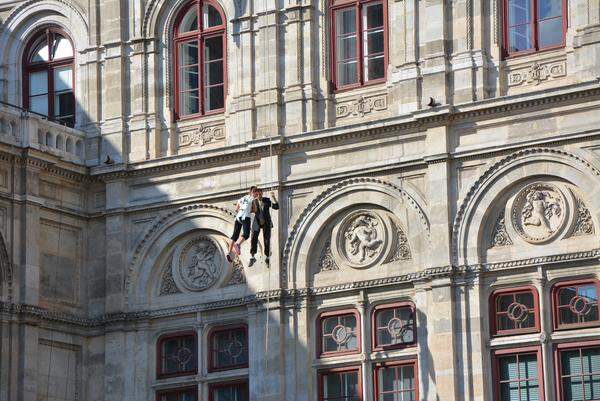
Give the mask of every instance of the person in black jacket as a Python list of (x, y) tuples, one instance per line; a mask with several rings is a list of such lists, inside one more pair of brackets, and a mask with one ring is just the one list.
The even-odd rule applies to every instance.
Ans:
[(262, 229), (263, 233), (265, 261), (268, 263), (270, 254), (270, 244), (271, 230), (273, 226), (270, 213), (270, 209), (278, 210), (279, 206), (278, 202), (273, 191), (270, 192), (270, 198), (264, 197), (262, 189), (258, 189), (258, 193), (256, 198), (254, 201), (253, 209), (255, 212), (255, 217), (252, 225), (251, 244), (250, 254), (251, 252), (250, 266), (256, 261), (255, 256), (257, 251), (258, 239), (260, 230)]

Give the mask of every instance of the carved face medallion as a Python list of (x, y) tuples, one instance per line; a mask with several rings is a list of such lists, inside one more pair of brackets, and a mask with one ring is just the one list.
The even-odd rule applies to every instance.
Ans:
[(194, 291), (199, 291), (204, 290), (210, 287), (218, 280), (221, 275), (223, 260), (223, 255), (218, 245), (210, 238), (206, 236), (198, 236), (189, 240), (181, 249), (177, 258), (177, 263), (174, 264), (174, 273), (182, 284), (188, 289)]
[(542, 243), (553, 239), (560, 234), (567, 221), (567, 203), (565, 197), (559, 188), (552, 184), (537, 182), (529, 185), (522, 189), (517, 195), (514, 200), (511, 212), (511, 218), (512, 224), (516, 232), (526, 241), (532, 243)]

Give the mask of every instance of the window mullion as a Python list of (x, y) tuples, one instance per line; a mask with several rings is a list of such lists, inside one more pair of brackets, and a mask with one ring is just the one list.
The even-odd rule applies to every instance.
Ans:
[(201, 32), (198, 38), (198, 49), (199, 53), (198, 58), (199, 64), (198, 69), (199, 75), (198, 79), (199, 87), (199, 110), (201, 115), (205, 115), (205, 87), (204, 70), (205, 66), (204, 53), (204, 48), (205, 44), (204, 41), (204, 37)]
[(54, 116), (54, 73), (53, 66), (52, 68), (51, 66), (47, 68), (48, 80), (47, 94), (48, 98), (48, 118), (53, 120)]
[(533, 41), (534, 47), (534, 51), (538, 51), (539, 49), (538, 28), (538, 1), (540, 0), (531, 0), (532, 2), (532, 15), (533, 19), (532, 28), (532, 32), (534, 36)]
[(356, 15), (357, 21), (356, 25), (357, 29), (357, 42), (358, 50), (357, 54), (358, 58), (357, 63), (357, 67), (359, 70), (359, 82), (362, 86), (365, 82), (364, 75), (364, 67), (363, 62), (364, 64), (363, 49), (363, 38), (362, 15), (362, 6), (359, 2), (357, 5), (357, 10)]

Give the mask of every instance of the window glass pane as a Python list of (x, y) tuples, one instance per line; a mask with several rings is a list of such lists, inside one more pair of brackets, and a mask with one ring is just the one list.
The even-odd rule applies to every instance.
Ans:
[(521, 390), (521, 401), (540, 401), (539, 386), (539, 382), (536, 380), (530, 380), (528, 381), (521, 382), (522, 387)]
[(515, 295), (515, 301), (525, 306), (530, 309), (534, 309), (534, 297), (533, 293), (529, 292), (525, 293), (519, 293)]
[(39, 95), (41, 96), (30, 97), (29, 101), (30, 105), (30, 110), (36, 113), (41, 114), (47, 116), (48, 114), (48, 96), (46, 95)]
[(352, 8), (353, 9), (347, 9), (341, 10), (336, 12), (335, 16), (336, 22), (336, 33), (338, 36), (351, 34), (356, 32), (356, 10)]
[(523, 379), (538, 378), (538, 371), (537, 356), (534, 354), (529, 354), (525, 355), (521, 355), (519, 363), (519, 378)]
[(584, 394), (582, 378), (581, 376), (576, 376), (574, 377), (570, 377), (564, 378), (562, 384), (564, 401), (584, 401)]
[(211, 5), (205, 4), (203, 7), (203, 17), (204, 27), (207, 28), (219, 26), (223, 24), (221, 16), (217, 9)]
[(182, 91), (186, 91), (196, 89), (198, 89), (199, 85), (199, 75), (197, 66), (192, 66), (190, 67), (185, 67), (180, 69), (180, 86)]
[(509, 382), (507, 383), (502, 383), (500, 386), (500, 401), (521, 401), (519, 398), (519, 390), (517, 382)]
[(538, 18), (543, 19), (560, 16), (562, 15), (562, 8), (563, 0), (538, 0)]
[(69, 91), (70, 92), (63, 92), (55, 95), (54, 106), (54, 117), (58, 120), (70, 126), (74, 125), (74, 120), (75, 104), (73, 92)]
[(359, 378), (357, 370), (352, 372), (334, 373), (323, 374), (322, 387), (323, 400), (327, 400), (354, 401), (359, 399), (360, 395), (358, 389)]
[(181, 33), (190, 32), (198, 30), (198, 19), (195, 5), (194, 7), (193, 5), (186, 13), (182, 19), (177, 32)]
[(55, 34), (52, 46), (51, 57), (53, 60), (65, 58), (73, 57), (73, 49), (69, 40), (61, 36), (62, 35)]
[(414, 378), (415, 373), (414, 370), (414, 366), (405, 366), (401, 368), (401, 390), (405, 391), (415, 389)]
[(398, 307), (400, 308), (385, 309), (378, 311), (376, 315), (377, 325), (377, 345), (381, 346), (399, 344), (409, 344), (414, 342), (414, 328), (413, 313), (411, 307)]
[(32, 63), (48, 61), (49, 59), (49, 49), (46, 35), (39, 39), (37, 44), (33, 46), (33, 50), (31, 51), (30, 60)]
[(236, 385), (223, 386), (219, 386), (212, 389), (212, 401), (248, 401), (248, 395), (247, 384), (234, 384)]
[(527, 50), (532, 48), (532, 39), (530, 29), (530, 24), (526, 24), (509, 28), (509, 52), (518, 52)]
[(558, 293), (559, 305), (558, 310), (559, 324), (572, 324), (598, 321), (597, 289), (595, 284), (587, 284), (574, 287), (561, 288)]
[(43, 94), (46, 94), (48, 91), (48, 73), (45, 71), (41, 71), (39, 72), (29, 73), (29, 95), (32, 96)]
[(193, 390), (188, 390), (186, 391), (174, 391), (162, 394), (160, 398), (161, 401), (196, 401), (196, 392)]
[(384, 16), (383, 7), (382, 3), (365, 6), (363, 13), (363, 27), (366, 29), (370, 29), (379, 27), (383, 27), (384, 23)]
[(205, 97), (206, 111), (211, 111), (221, 109), (224, 107), (224, 88), (221, 84), (220, 86), (210, 87), (205, 90)]
[(343, 62), (338, 64), (337, 75), (338, 85), (343, 86), (353, 84), (358, 82), (358, 74), (357, 61), (352, 61), (348, 62)]
[(59, 91), (72, 90), (73, 88), (73, 80), (72, 67), (66, 67), (58, 68), (54, 70), (54, 89), (57, 93)]
[(205, 48), (204, 52), (206, 61), (222, 59), (223, 57), (223, 36), (218, 36), (216, 37), (212, 37), (205, 40), (204, 45), (205, 43)]
[(359, 396), (358, 381), (358, 374), (353, 372), (348, 373), (343, 373), (343, 380), (345, 395), (348, 397), (352, 397)]
[(563, 22), (562, 18), (556, 18), (552, 19), (539, 21), (539, 47), (541, 48), (560, 45), (563, 43)]
[(385, 69), (384, 56), (380, 56), (372, 58), (368, 58), (365, 63), (365, 78), (367, 81), (377, 79), (383, 78), (385, 75)]
[(594, 375), (588, 378), (590, 378), (590, 383), (589, 385), (590, 389), (589, 393), (585, 394), (590, 397), (588, 398), (591, 400), (596, 400), (600, 399), (600, 375)]
[(339, 398), (343, 395), (342, 390), (342, 376), (337, 374), (328, 374), (323, 377), (323, 386), (324, 386), (323, 390), (324, 398), (329, 399), (335, 398)]
[(514, 380), (518, 378), (518, 369), (516, 356), (509, 356), (501, 357), (499, 361), (500, 363), (500, 381), (510, 380)]
[(192, 41), (191, 42), (181, 43), (179, 49), (179, 66), (198, 65), (198, 59), (199, 55), (198, 50), (198, 41)]
[(600, 348), (587, 348), (582, 350), (583, 372), (586, 373), (600, 373)]
[(365, 46), (364, 50), (366, 55), (377, 53), (384, 53), (384, 35), (382, 30), (376, 30), (374, 31), (370, 31), (366, 33), (365, 42)]
[(242, 327), (237, 329), (227, 330), (220, 331), (213, 333), (211, 337), (213, 356), (212, 367), (218, 369), (233, 368), (248, 364), (248, 350), (246, 330)]
[(532, 22), (531, 0), (509, 0), (508, 5), (509, 22), (509, 26), (513, 27), (512, 26), (524, 24)]
[(161, 374), (172, 374), (192, 372), (196, 369), (196, 357), (195, 338), (191, 336), (166, 339), (162, 341), (162, 359)]
[(353, 350), (358, 349), (357, 332), (357, 323), (355, 315), (343, 315), (341, 316), (335, 316), (324, 318), (322, 321), (322, 330), (323, 352), (333, 352)]
[(562, 305), (569, 305), (571, 299), (577, 295), (577, 287), (564, 287), (560, 289), (559, 290), (558, 296), (559, 300), (559, 304)]
[(561, 351), (561, 374), (564, 376), (569, 375), (580, 374), (582, 371), (582, 369), (580, 357), (579, 350), (571, 350), (567, 351)]

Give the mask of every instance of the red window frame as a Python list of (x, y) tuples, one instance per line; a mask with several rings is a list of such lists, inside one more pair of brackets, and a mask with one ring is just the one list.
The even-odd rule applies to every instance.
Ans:
[(194, 394), (193, 399), (193, 401), (197, 401), (198, 399), (198, 391), (197, 387), (181, 387), (183, 388), (172, 389), (157, 391), (156, 394), (156, 401), (161, 401), (162, 396), (171, 394), (175, 394), (180, 395), (186, 393), (191, 392)]
[[(362, 368), (359, 366), (353, 366), (349, 367), (333, 368), (318, 370), (318, 397), (319, 401), (324, 401), (324, 376), (331, 374), (338, 374), (352, 372), (356, 372), (358, 380), (357, 379), (358, 387), (358, 400), (361, 401), (363, 400), (362, 379)], [(345, 397), (341, 397), (341, 399), (345, 399)]]
[[(227, 20), (223, 10), (216, 0), (193, 0), (186, 4), (179, 12), (175, 21), (173, 33), (174, 75), (175, 88), (174, 105), (174, 120), (186, 120), (211, 115), (224, 113), (227, 91), (227, 39), (226, 32)], [(191, 41), (196, 40), (198, 44), (198, 56), (199, 108), (199, 113), (186, 115), (181, 115), (180, 92), (181, 94), (179, 72), (180, 68), (179, 53), (179, 48), (180, 44)], [(204, 95), (206, 88), (204, 76), (205, 65), (204, 48), (205, 40), (219, 36), (222, 38), (223, 48), (223, 108), (213, 110), (206, 112)], [(220, 13), (223, 24), (218, 27), (203, 28), (202, 7), (205, 3), (212, 6)], [(179, 29), (186, 14), (192, 7), (196, 7), (198, 19), (198, 30), (179, 34)]]
[[(371, 315), (372, 331), (372, 339), (371, 343), (373, 351), (387, 350), (411, 347), (415, 346), (417, 342), (417, 332), (416, 328), (417, 324), (416, 319), (416, 309), (414, 303), (410, 302), (397, 302), (399, 303), (385, 304), (375, 306)], [(381, 312), (390, 309), (396, 309), (398, 308), (410, 308), (412, 315), (413, 325), (412, 329), (413, 333), (413, 341), (409, 343), (391, 344), (378, 344), (377, 337), (377, 333), (378, 329), (377, 324), (377, 315)]]
[[(46, 26), (39, 29), (36, 34), (32, 36), (27, 45), (23, 54), (22, 62), (23, 68), (23, 79), (22, 86), (23, 92), (22, 96), (23, 100), (23, 107), (29, 111), (30, 106), (29, 83), (29, 77), (31, 73), (43, 71), (47, 72), (47, 77), (48, 114), (46, 117), (48, 120), (58, 122), (54, 116), (54, 99), (55, 95), (54, 84), (54, 70), (58, 68), (67, 67), (71, 66), (72, 72), (72, 86), (73, 96), (75, 96), (76, 90), (75, 86), (76, 82), (75, 55), (75, 47), (73, 42), (69, 35), (61, 28), (54, 26)], [(29, 56), (34, 47), (43, 36), (45, 36), (50, 49), (52, 38), (54, 34), (58, 34), (68, 40), (73, 50), (73, 56), (56, 60), (51, 60), (32, 63)], [(77, 109), (76, 102), (74, 102), (73, 117), (73, 126), (76, 122), (76, 111)]]
[[(176, 377), (197, 374), (198, 370), (198, 344), (196, 331), (183, 331), (181, 332), (171, 333), (160, 336), (157, 342), (157, 347), (156, 374), (159, 379)], [(193, 337), (194, 341), (193, 360), (194, 358), (194, 368), (187, 371), (172, 373), (166, 373), (162, 372), (163, 349), (163, 345), (166, 341), (181, 338), (187, 338), (189, 337)]]
[[(559, 308), (563, 307), (567, 307), (567, 305), (559, 305), (559, 290), (565, 287), (586, 285), (595, 284), (597, 293), (597, 296), (600, 296), (600, 281), (595, 279), (588, 279), (586, 280), (578, 280), (559, 282), (552, 287), (552, 300), (553, 326), (555, 330), (563, 330), (583, 328), (600, 326), (600, 305), (598, 308), (598, 320), (589, 322), (569, 324), (560, 324)], [(596, 303), (598, 306), (598, 301)]]
[[(386, 82), (387, 78), (387, 69), (389, 61), (388, 38), (388, 11), (387, 0), (329, 0), (330, 26), (330, 42), (331, 54), (330, 59), (331, 81), (334, 92), (339, 92), (365, 86), (378, 84)], [(364, 6), (372, 3), (382, 3), (383, 7), (384, 61), (384, 75), (381, 79), (365, 80), (364, 73), (364, 63), (363, 40), (364, 34), (361, 11)], [(337, 37), (336, 26), (336, 10), (352, 8), (356, 9), (357, 61), (358, 74), (359, 78), (357, 83), (342, 86), (338, 85), (337, 72), (337, 50), (336, 41)]]
[(214, 362), (214, 352), (215, 350), (213, 342), (214, 339), (217, 334), (225, 332), (229, 332), (243, 330), (245, 334), (246, 343), (244, 344), (244, 351), (246, 354), (246, 360), (249, 361), (248, 346), (248, 329), (246, 324), (238, 324), (234, 325), (220, 326), (211, 328), (208, 335), (208, 371), (213, 372), (240, 369), (248, 367), (248, 362), (224, 367), (216, 367)]
[[(501, 401), (500, 394), (500, 358), (505, 356), (518, 355), (536, 354), (538, 367), (538, 376), (537, 378), (539, 390), (539, 401), (545, 401), (544, 382), (544, 374), (541, 349), (541, 346), (533, 346), (529, 347), (515, 348), (497, 350), (493, 351), (493, 358), (492, 373), (493, 377), (494, 401)], [(518, 399), (521, 399), (520, 395)]]
[[(361, 321), (359, 312), (355, 309), (344, 309), (341, 310), (320, 313), (317, 320), (317, 336), (316, 334), (317, 342), (317, 358), (323, 358), (333, 356), (356, 354), (361, 352)], [(350, 315), (354, 315), (356, 320), (356, 328), (357, 348), (356, 350), (340, 351), (331, 351), (323, 352), (323, 346), (322, 323), (324, 319), (335, 317), (347, 316)]]
[(380, 396), (380, 391), (378, 377), (378, 373), (381, 369), (390, 368), (396, 368), (406, 366), (412, 366), (414, 370), (414, 389), (415, 395), (414, 400), (420, 400), (419, 395), (418, 362), (416, 358), (413, 359), (396, 361), (380, 363), (375, 365), (374, 370), (373, 377), (373, 381), (375, 389), (375, 393), (374, 398), (377, 401), (381, 401)]
[(568, 351), (576, 349), (580, 350), (580, 356), (581, 354), (581, 350), (588, 348), (600, 348), (600, 339), (595, 341), (575, 342), (571, 343), (557, 344), (554, 348), (555, 374), (555, 383), (556, 389), (557, 399), (561, 401), (565, 401), (563, 395), (562, 372), (562, 366), (561, 353), (564, 351)]
[[(536, 333), (540, 331), (539, 295), (537, 289), (532, 286), (524, 286), (522, 287), (500, 289), (493, 292), (490, 297), (490, 322), (491, 328), (490, 328), (492, 336), (503, 336), (519, 334)], [(534, 327), (508, 330), (499, 330), (497, 326), (497, 319), (499, 314), (504, 313), (497, 310), (497, 299), (501, 296), (522, 294), (523, 293), (532, 293), (534, 302), (534, 306), (533, 310), (534, 316)], [(531, 312), (528, 308), (527, 312)]]
[(213, 383), (209, 385), (209, 401), (214, 401), (214, 391), (220, 388), (234, 386), (238, 386), (242, 387), (242, 385), (246, 395), (246, 399), (249, 400), (249, 389), (247, 380), (236, 380), (232, 381)]
[[(510, 0), (503, 0), (503, 46), (502, 51), (505, 59), (539, 52), (561, 48), (565, 46), (566, 34), (568, 26), (567, 12), (568, 0), (562, 0), (562, 30), (562, 42), (557, 45), (542, 47), (539, 46), (539, 30), (538, 9), (539, 9), (538, 2), (542, 0), (530, 0), (532, 13), (532, 20), (529, 22), (530, 26), (530, 34), (533, 35), (532, 41), (533, 45), (532, 49), (515, 52), (510, 52), (509, 33), (510, 29), (509, 22), (509, 11), (508, 4)], [(546, 19), (553, 19), (559, 17), (554, 17)], [(514, 26), (525, 25), (523, 24), (519, 24)]]

